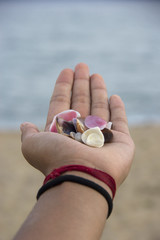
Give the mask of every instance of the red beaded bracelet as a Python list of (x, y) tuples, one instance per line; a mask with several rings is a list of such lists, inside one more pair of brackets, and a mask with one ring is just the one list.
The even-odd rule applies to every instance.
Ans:
[(113, 197), (114, 198), (116, 190), (116, 184), (114, 179), (108, 174), (100, 170), (84, 166), (80, 165), (68, 165), (55, 169), (48, 175), (46, 177), (43, 183), (44, 186), (49, 180), (54, 179), (61, 175), (63, 173), (69, 171), (78, 171), (83, 172), (89, 174), (94, 177), (102, 181), (111, 189)]

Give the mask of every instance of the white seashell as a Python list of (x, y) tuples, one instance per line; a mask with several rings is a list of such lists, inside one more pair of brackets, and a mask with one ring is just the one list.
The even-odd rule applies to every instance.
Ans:
[(112, 127), (112, 122), (108, 122), (106, 126), (106, 128), (110, 130)]
[(74, 139), (75, 139), (75, 134), (77, 133), (73, 132), (70, 132), (70, 137)]
[(104, 137), (99, 127), (93, 127), (95, 128), (91, 128), (85, 131), (82, 135), (82, 141), (87, 145), (94, 147), (102, 147), (104, 144)]
[(82, 142), (82, 133), (78, 132), (76, 133), (75, 134), (75, 140), (78, 140), (76, 141)]
[(77, 141), (82, 142), (82, 137), (81, 139), (82, 134), (80, 132), (76, 133), (74, 132), (70, 132), (70, 137)]

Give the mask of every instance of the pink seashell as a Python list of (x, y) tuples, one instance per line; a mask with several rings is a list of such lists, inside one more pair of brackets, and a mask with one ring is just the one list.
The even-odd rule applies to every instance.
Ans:
[(97, 116), (94, 116), (90, 115), (86, 117), (85, 120), (85, 125), (88, 129), (89, 128), (99, 127), (100, 129), (101, 130), (105, 128), (107, 124), (107, 122), (101, 118)]
[(74, 110), (70, 109), (71, 110), (67, 110), (60, 113), (54, 116), (52, 123), (51, 123), (49, 131), (52, 132), (57, 132), (56, 125), (56, 117), (62, 118), (63, 120), (68, 121), (72, 121), (73, 118), (76, 118), (81, 116), (80, 113)]

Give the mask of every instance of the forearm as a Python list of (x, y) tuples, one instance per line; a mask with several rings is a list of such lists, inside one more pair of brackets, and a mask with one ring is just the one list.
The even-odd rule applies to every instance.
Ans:
[(104, 226), (106, 219), (108, 208), (107, 203), (105, 199), (101, 194), (94, 190), (88, 187), (75, 183), (68, 182), (64, 182), (64, 183), (45, 192), (39, 199), (34, 208), (27, 219), (24, 223), (20, 230), (17, 234), (14, 239), (15, 240), (24, 239), (22, 240), (35, 239), (33, 240), (40, 239), (38, 240), (44, 239), (51, 240), (56, 239), (60, 240), (67, 239), (75, 239), (79, 240), (83, 239), (90, 240), (96, 240), (100, 239)]
[[(58, 77), (50, 102), (45, 131), (40, 133), (38, 129), (33, 123), (25, 123), (21, 125), (22, 137), (22, 152), (28, 162), (47, 176), (53, 169), (69, 164), (78, 164), (97, 169), (109, 174), (115, 181), (118, 188), (126, 177), (130, 169), (134, 153), (134, 144), (130, 136), (127, 121), (124, 104), (120, 97), (113, 95), (108, 102), (107, 90), (103, 78), (98, 74), (94, 74), (90, 76), (88, 66), (82, 63), (76, 66), (75, 71), (68, 69), (63, 70)], [(48, 190), (41, 195), (34, 208), (13, 240), (28, 240), (32, 239), (37, 240), (45, 239), (48, 240), (52, 239), (61, 240), (67, 239), (86, 240), (99, 240), (106, 220), (112, 209), (112, 203), (106, 192), (97, 186), (92, 190), (94, 183), (87, 183), (89, 187), (79, 184), (81, 183), (65, 182)], [(78, 112), (84, 118), (91, 114), (102, 118), (106, 123), (110, 121), (113, 123), (113, 139), (111, 143), (105, 145), (101, 148), (92, 148), (60, 134), (48, 132), (55, 116), (65, 110), (70, 109), (70, 107)], [(79, 172), (67, 172), (67, 174), (71, 174), (86, 178), (96, 183), (106, 190), (113, 199), (116, 187), (108, 185), (111, 189), (104, 182), (97, 179), (88, 174), (84, 175)], [(46, 187), (55, 183), (51, 182)]]

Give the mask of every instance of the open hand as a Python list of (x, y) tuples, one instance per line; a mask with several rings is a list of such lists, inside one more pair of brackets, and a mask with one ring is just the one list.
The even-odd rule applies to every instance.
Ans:
[[(64, 165), (75, 164), (79, 164), (99, 169), (111, 175), (115, 180), (118, 187), (125, 179), (129, 172), (134, 154), (134, 144), (130, 135), (129, 132), (126, 114), (124, 105), (120, 97), (116, 95), (111, 96), (109, 100), (108, 99), (106, 87), (103, 78), (98, 74), (89, 75), (89, 70), (87, 64), (80, 63), (75, 68), (75, 73), (70, 69), (66, 69), (61, 72), (56, 82), (52, 97), (51, 98), (45, 130), (44, 132), (40, 132), (34, 124), (30, 123), (24, 123), (21, 125), (22, 137), (22, 151), (24, 156), (29, 163), (47, 176), (53, 169)], [(49, 127), (53, 119), (56, 114), (69, 109), (73, 109), (79, 112), (83, 118), (89, 115), (96, 115), (102, 118), (106, 121), (111, 121), (113, 124), (113, 139), (111, 143), (107, 143), (101, 148), (93, 148), (62, 135), (49, 132)]]

